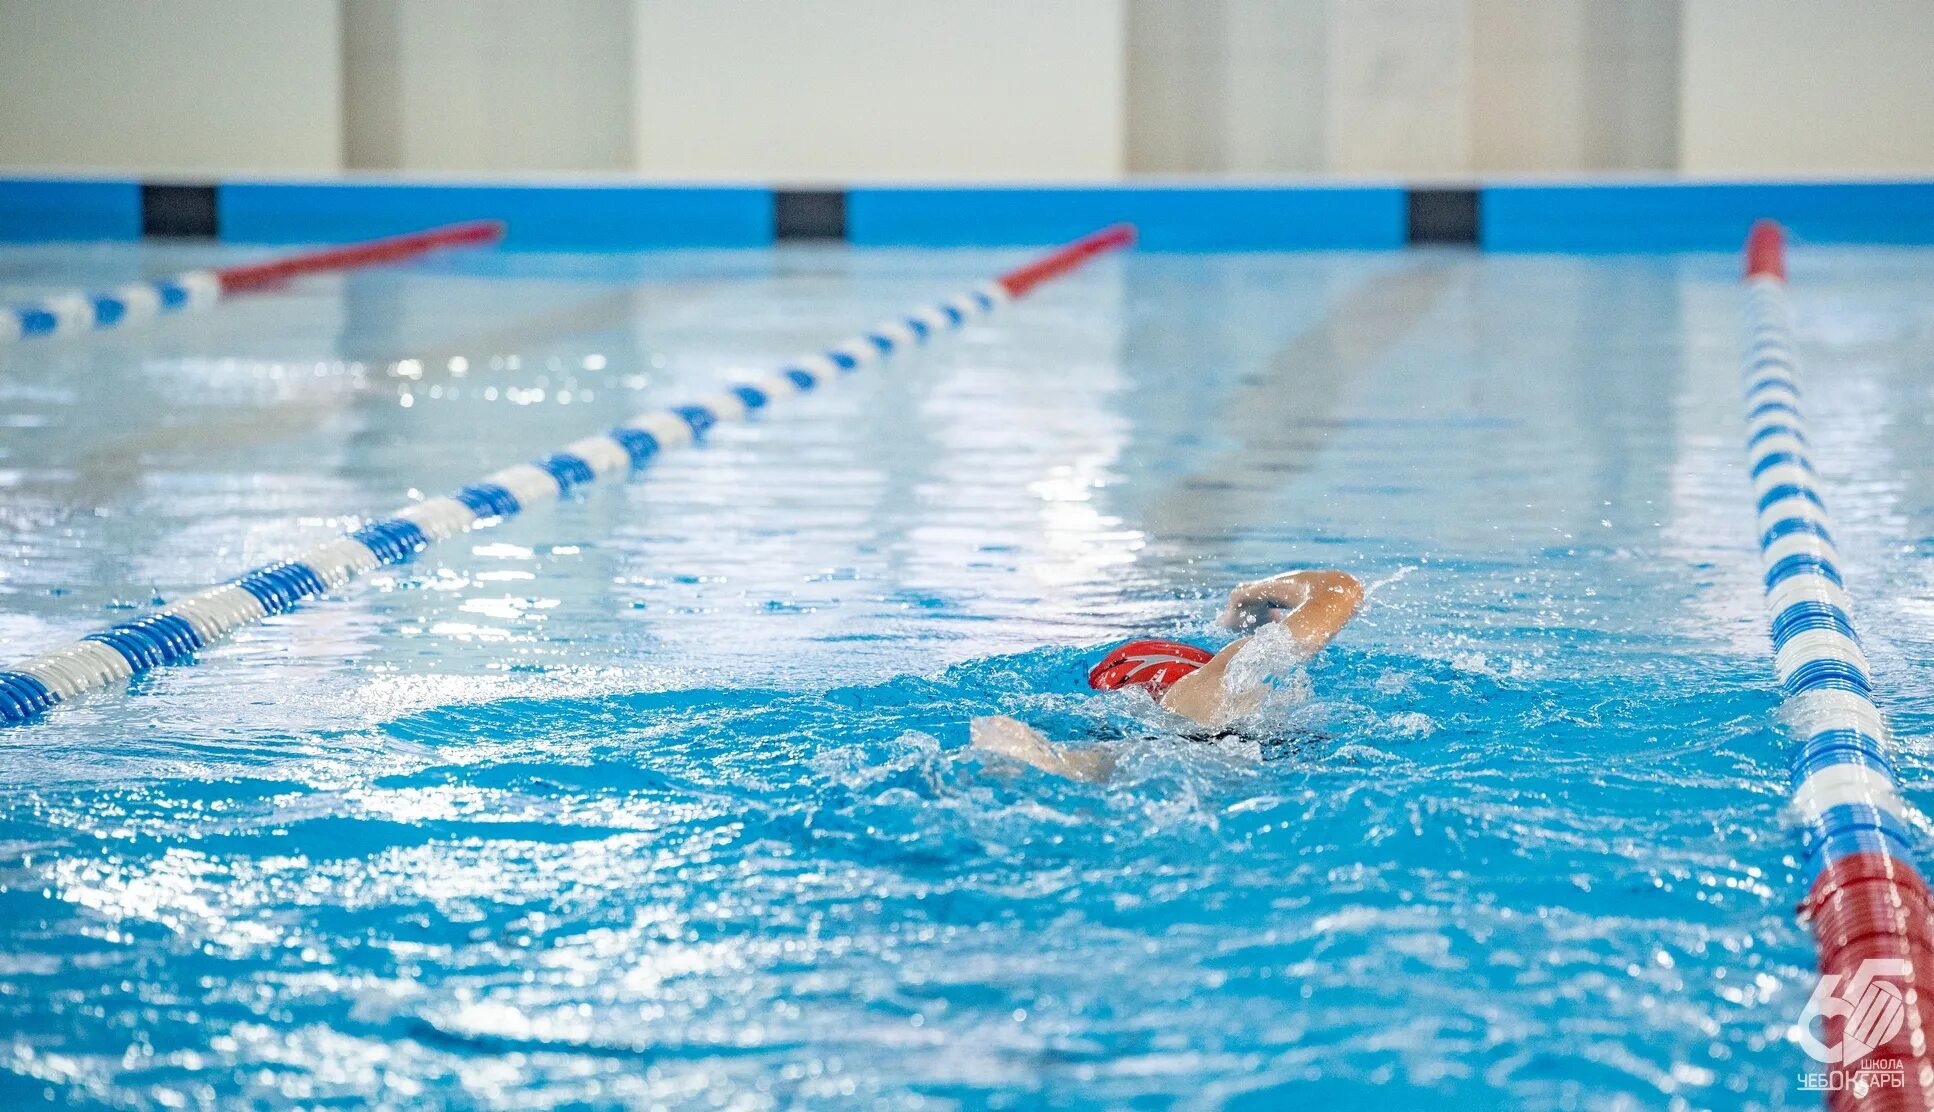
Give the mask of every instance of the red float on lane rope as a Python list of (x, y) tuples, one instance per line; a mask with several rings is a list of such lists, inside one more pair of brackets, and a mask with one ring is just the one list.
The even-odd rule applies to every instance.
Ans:
[(1030, 264), (1001, 276), (995, 281), (1012, 296), (1018, 297), (1040, 284), (1075, 268), (1094, 256), (1135, 242), (1136, 232), (1133, 226), (1125, 223), (1113, 225), (1074, 241)]
[(1746, 246), (1746, 278), (1770, 277), (1784, 281), (1786, 276), (1783, 250), (1784, 234), (1781, 226), (1776, 222), (1766, 218), (1755, 222), (1750, 231)]
[(494, 243), (503, 239), (506, 225), (498, 221), (475, 221), (444, 226), (418, 232), (310, 252), (262, 263), (218, 269), (215, 273), (225, 294), (271, 285), (297, 276), (405, 260), (437, 249)]

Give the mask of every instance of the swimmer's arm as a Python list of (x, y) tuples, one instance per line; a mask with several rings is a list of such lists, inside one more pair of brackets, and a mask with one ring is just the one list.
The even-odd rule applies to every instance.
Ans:
[(1361, 583), (1350, 574), (1333, 568), (1293, 572), (1240, 585), (1231, 592), (1228, 605), (1218, 620), (1224, 627), (1248, 631), (1272, 619), (1281, 623), (1310, 655), (1320, 651), (1353, 618), (1365, 597)]
[(1054, 744), (1039, 732), (1008, 716), (991, 716), (972, 719), (970, 727), (973, 748), (1026, 763), (1042, 770), (1074, 780), (1097, 783), (1105, 782), (1110, 778), (1116, 762), (1113, 754), (1093, 748)]
[[(1312, 656), (1326, 646), (1357, 611), (1363, 599), (1362, 585), (1352, 576), (1340, 570), (1324, 569), (1296, 572), (1240, 585), (1231, 592), (1228, 606), (1217, 621), (1226, 627), (1250, 631), (1273, 618), (1287, 628), (1307, 656)], [(1226, 646), (1202, 667), (1175, 683), (1161, 700), (1164, 707), (1204, 725), (1215, 726), (1252, 708), (1231, 705), (1222, 681), (1229, 666), (1251, 638), (1243, 637)]]

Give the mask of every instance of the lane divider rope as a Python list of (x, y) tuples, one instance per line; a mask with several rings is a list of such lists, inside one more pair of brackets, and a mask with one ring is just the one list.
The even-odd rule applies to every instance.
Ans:
[(428, 498), (299, 554), (172, 603), (142, 617), (107, 628), (0, 670), (0, 724), (20, 724), (87, 690), (113, 684), (165, 664), (180, 662), (236, 629), (290, 609), (304, 599), (339, 590), (347, 581), (378, 567), (403, 562), (433, 542), (476, 528), (482, 528), (558, 499), (603, 477), (636, 473), (662, 453), (697, 443), (716, 425), (742, 420), (786, 397), (811, 391), (831, 380), (953, 331), (1102, 253), (1133, 242), (1133, 228), (1119, 224), (1070, 243), (1021, 268), (941, 302), (930, 304), (776, 371), (685, 404), (639, 414), (607, 432), (577, 440), (533, 462), (502, 469), (448, 496)]
[(494, 221), (477, 221), (288, 256), (263, 263), (182, 272), (165, 278), (135, 282), (104, 292), (73, 291), (32, 302), (0, 307), (0, 345), (32, 338), (61, 336), (118, 328), (167, 315), (205, 310), (236, 293), (256, 290), (299, 276), (401, 261), (440, 249), (496, 243), (504, 236), (504, 224)]
[[(1783, 234), (1777, 224), (1762, 220), (1751, 230), (1746, 249), (1747, 303), (1744, 342), (1744, 399), (1750, 472), (1756, 499), (1774, 662), (1783, 697), (1781, 716), (1795, 745), (1790, 757), (1791, 807), (1800, 824), (1809, 884), (1799, 912), (1815, 936), (1822, 978), (1838, 976), (1837, 986), (1857, 985), (1863, 964), (1886, 988), (1853, 1016), (1825, 1014), (1823, 1047), (1874, 1048), (1858, 1062), (1845, 1061), (1848, 1084), (1828, 1097), (1834, 1107), (1926, 1109), (1934, 1099), (1934, 1061), (1927, 1042), (1934, 1029), (1934, 902), (1910, 846), (1910, 813), (1894, 766), (1889, 728), (1872, 699), (1872, 677), (1862, 649), (1802, 415), (1799, 365), (1787, 297)], [(1862, 1089), (1856, 1070), (1897, 1059), (1903, 1070), (1902, 1087), (1876, 1083)], [(1899, 1014), (1898, 1032), (1886, 1038), (1893, 1014)]]

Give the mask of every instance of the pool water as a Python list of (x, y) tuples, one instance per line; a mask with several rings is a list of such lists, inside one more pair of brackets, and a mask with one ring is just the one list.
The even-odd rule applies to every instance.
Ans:
[[(173, 667), (0, 734), (0, 1103), (794, 1107), (1817, 1107), (1787, 1033), (1813, 987), (1765, 633), (1737, 397), (1737, 261), (1732, 257), (1407, 254), (1129, 255), (1095, 264), (971, 328), (664, 459), (636, 480), (448, 542)], [(140, 330), (0, 350), (0, 640), (13, 660), (280, 557), (401, 505), (797, 355), (1018, 263), (1022, 251), (778, 251), (564, 255), (471, 252), (290, 287)], [(1925, 297), (1928, 251), (1799, 247), (1792, 277), (1814, 435), (1883, 703), (1903, 738), (1903, 778), (1923, 781), (1934, 705), (1934, 309)], [(1087, 692), (1082, 674), (1106, 646), (1135, 633), (1222, 644), (1210, 620), (1235, 582), (1297, 566), (1343, 566), (1374, 588), (1337, 644), (1271, 699), (1280, 745), (1188, 742), (1143, 701)], [(0, 298), (252, 256), (242, 249), (151, 245), (0, 250)], [(1077, 784), (973, 753), (968, 720), (997, 712), (1121, 753), (1109, 784)]]

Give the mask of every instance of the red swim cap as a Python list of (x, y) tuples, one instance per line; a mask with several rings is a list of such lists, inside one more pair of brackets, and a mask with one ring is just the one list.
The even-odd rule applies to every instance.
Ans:
[(1129, 686), (1144, 686), (1153, 697), (1159, 698), (1171, 685), (1199, 668), (1214, 656), (1211, 652), (1193, 645), (1165, 640), (1137, 640), (1120, 645), (1108, 653), (1089, 673), (1088, 682), (1096, 690), (1114, 690)]

